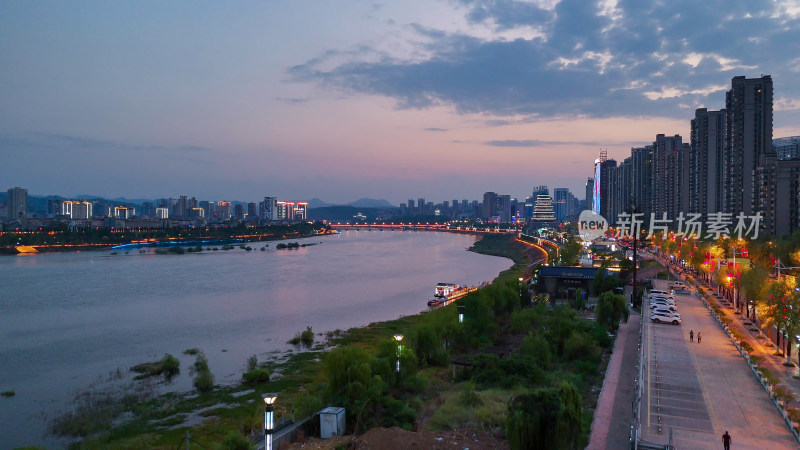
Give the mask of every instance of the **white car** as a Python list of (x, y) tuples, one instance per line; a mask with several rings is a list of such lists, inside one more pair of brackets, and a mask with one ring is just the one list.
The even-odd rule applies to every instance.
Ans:
[(674, 305), (675, 303), (674, 299), (659, 297), (655, 298), (650, 299), (650, 303), (655, 303), (659, 302)]
[(649, 296), (654, 296), (659, 294), (663, 295), (667, 295), (668, 293), (667, 291), (653, 289), (649, 291)]
[(654, 309), (653, 310), (651, 314), (657, 314), (670, 315), (677, 316), (678, 318), (682, 317), (677, 313), (675, 309), (672, 309), (668, 307), (658, 307)]
[(677, 307), (675, 305), (663, 304), (658, 303), (656, 304), (652, 304), (650, 305), (651, 309), (655, 310), (658, 309), (664, 309), (672, 311), (677, 311)]
[(677, 325), (681, 323), (681, 319), (679, 315), (674, 314), (653, 313), (650, 317), (651, 321), (657, 323), (671, 323)]
[(669, 287), (673, 289), (685, 289), (686, 287), (686, 285), (681, 281), (677, 281), (670, 283)]

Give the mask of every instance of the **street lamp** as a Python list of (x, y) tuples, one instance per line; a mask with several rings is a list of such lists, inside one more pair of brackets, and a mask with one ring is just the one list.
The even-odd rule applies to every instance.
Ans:
[(265, 438), (265, 450), (271, 450), (272, 446), (272, 433), (274, 425), (274, 421), (273, 417), (274, 413), (274, 404), (277, 398), (277, 393), (267, 393), (262, 395), (265, 405), (264, 434)]
[(463, 323), (464, 319), (465, 305), (459, 305), (457, 306), (458, 312), (458, 319), (459, 323)]
[(519, 295), (520, 301), (522, 301), (523, 295), (523, 290), (522, 292), (523, 287), (523, 283), (524, 279), (521, 277), (518, 278), (519, 284)]
[(403, 334), (396, 334), (393, 336), (398, 345), (397, 350), (396, 370), (396, 374), (400, 372), (400, 357), (402, 349), (402, 347), (401, 342), (403, 338)]

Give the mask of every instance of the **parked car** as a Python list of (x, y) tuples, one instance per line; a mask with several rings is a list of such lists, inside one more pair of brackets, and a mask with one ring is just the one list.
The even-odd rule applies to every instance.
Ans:
[(661, 306), (654, 309), (653, 308), (652, 314), (664, 314), (668, 315), (671, 314), (680, 317), (680, 313), (679, 315), (674, 308), (675, 307), (665, 307)]
[(671, 283), (670, 283), (669, 287), (673, 289), (679, 288), (684, 289), (686, 288), (686, 285), (681, 281), (675, 281)]
[(650, 304), (651, 309), (655, 310), (658, 309), (666, 309), (674, 312), (677, 311), (677, 307), (674, 305), (665, 304), (661, 303)]
[(649, 295), (652, 296), (657, 295), (655, 294), (668, 295), (668, 292), (661, 290), (653, 289), (649, 291)]
[(658, 314), (655, 313), (650, 316), (651, 321), (657, 323), (671, 323), (677, 325), (681, 323), (681, 319), (679, 315), (674, 314), (662, 314), (660, 313)]
[(650, 303), (659, 302), (670, 304), (675, 304), (675, 303), (674, 299), (661, 297), (650, 298)]

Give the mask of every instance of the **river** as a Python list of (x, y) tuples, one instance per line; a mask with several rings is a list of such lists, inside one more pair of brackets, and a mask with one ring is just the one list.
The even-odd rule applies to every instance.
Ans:
[(277, 242), (250, 244), (255, 250), (248, 252), (239, 248), (178, 255), (157, 255), (151, 250), (122, 252), (102, 251), (9, 256), (0, 256), (0, 392), (14, 390), (13, 397), (0, 397), (0, 448), (28, 445), (64, 446), (66, 441), (45, 436), (47, 418), (70, 408), (75, 393), (91, 389), (119, 368), (126, 375), (132, 365), (161, 358), (167, 352), (179, 357), (183, 371), (163, 390), (191, 390), (191, 377), (186, 369), (194, 358), (181, 353), (188, 348), (198, 348), (205, 352), (218, 385), (239, 381), (247, 358), (255, 353), (262, 360), (291, 348), (286, 341), (308, 325), (318, 332), (355, 327), (424, 311), (438, 281), (473, 285), (488, 281), (512, 264), (510, 260), (465, 251), (477, 239), (473, 236), (434, 232), (394, 231), (348, 231), (341, 234), (297, 240), (311, 245), (294, 250), (275, 250)]

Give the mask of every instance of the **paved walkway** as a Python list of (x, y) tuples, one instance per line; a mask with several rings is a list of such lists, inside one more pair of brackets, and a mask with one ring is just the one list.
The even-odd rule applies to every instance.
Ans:
[(622, 323), (618, 331), (604, 379), (603, 386), (595, 410), (588, 449), (592, 450), (629, 448), (630, 443), (630, 430), (632, 419), (632, 404), (634, 397), (634, 381), (638, 356), (638, 335), (641, 321), (641, 317), (638, 313), (632, 312), (627, 323)]
[[(683, 320), (682, 325), (656, 324), (645, 319), (643, 337), (646, 366), (641, 422), (642, 440), (659, 444), (668, 444), (671, 431), (673, 445), (678, 449), (721, 449), (721, 435), (728, 429), (733, 439), (733, 448), (774, 449), (800, 448), (772, 403), (739, 353), (708, 311), (694, 295), (683, 295), (676, 298), (676, 304)], [(703, 335), (702, 343), (689, 342), (688, 334), (690, 330)], [(656, 281), (655, 288), (667, 290), (667, 281)]]

